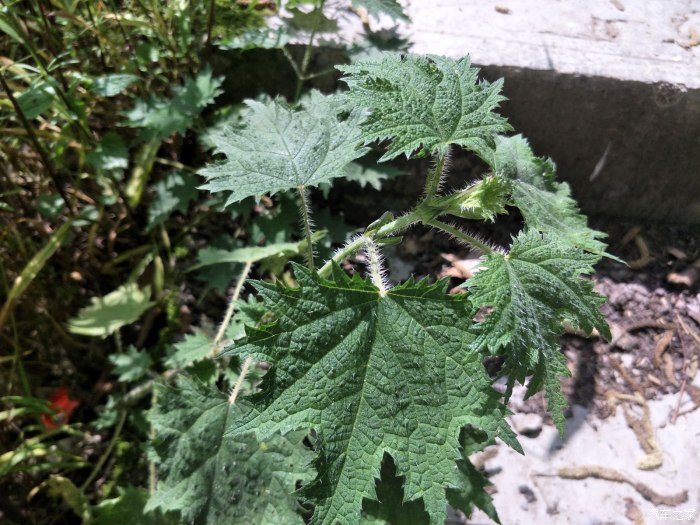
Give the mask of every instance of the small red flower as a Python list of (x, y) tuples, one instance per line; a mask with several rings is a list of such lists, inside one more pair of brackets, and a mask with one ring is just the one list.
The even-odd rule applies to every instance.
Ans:
[(41, 418), (43, 424), (46, 429), (51, 430), (58, 428), (63, 425), (67, 424), (72, 413), (79, 405), (79, 401), (70, 399), (67, 388), (63, 386), (53, 393), (49, 399), (50, 403), (49, 408), (55, 413), (50, 413), (42, 414)]

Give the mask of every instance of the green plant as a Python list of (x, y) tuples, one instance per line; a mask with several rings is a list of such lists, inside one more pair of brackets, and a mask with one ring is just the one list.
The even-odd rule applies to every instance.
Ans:
[[(221, 78), (204, 63), (214, 48), (207, 24), (209, 14), (217, 24), (225, 14), (226, 26), (219, 36), (230, 36), (261, 25), (265, 12), (229, 2), (210, 12), (205, 4), (174, 0), (118, 1), (9, 0), (0, 6), (0, 232), (0, 441), (0, 492), (10, 495), (2, 503), (3, 519), (13, 523), (61, 521), (61, 511), (36, 501), (52, 494), (67, 502), (79, 517), (90, 522), (91, 509), (102, 499), (113, 502), (94, 511), (102, 517), (149, 492), (121, 486), (147, 481), (130, 478), (130, 471), (147, 469), (147, 461), (140, 447), (127, 448), (129, 443), (148, 441), (148, 426), (137, 403), (127, 404), (129, 390), (162, 374), (173, 333), (181, 334), (178, 294), (186, 279), (201, 274), (184, 271), (197, 255), (193, 233), (200, 225), (235, 217), (242, 223), (257, 218), (251, 207), (240, 206), (240, 214), (199, 196), (196, 172), (207, 154), (193, 139), (210, 124), (211, 105), (220, 91)], [(52, 406), (38, 410), (60, 386), (81, 402), (72, 419), (59, 412), (55, 429), (46, 425)], [(93, 367), (109, 374), (112, 362), (116, 373), (107, 390), (96, 391), (95, 376), (77, 371)], [(242, 243), (229, 231), (222, 242), (228, 248)], [(196, 222), (184, 221), (190, 209), (199, 209)], [(80, 510), (75, 504), (74, 494), (80, 495)], [(283, 253), (298, 253), (293, 245)], [(29, 506), (28, 497), (39, 494)]]
[[(266, 16), (284, 11), (276, 48), (281, 48), (296, 79), (289, 90), (302, 97), (307, 83), (334, 70), (315, 70), (315, 41), (337, 30), (328, 14), (347, 10), (351, 3), (312, 1), (266, 2), (153, 0), (119, 1), (10, 0), (0, 5), (0, 210), (3, 226), (0, 230), (0, 379), (4, 430), (0, 434), (0, 492), (13, 494), (3, 506), (3, 516), (17, 523), (61, 520), (50, 505), (25, 505), (29, 494), (57, 495), (84, 521), (106, 521), (128, 510), (139, 515), (156, 477), (145, 453), (150, 430), (143, 413), (153, 403), (153, 384), (186, 374), (210, 385), (232, 386), (237, 378), (237, 361), (220, 365), (212, 360), (224, 342), (241, 338), (244, 322), (255, 324), (265, 313), (254, 301), (233, 300), (220, 328), (208, 326), (202, 310), (215, 311), (233, 276), (255, 264), (256, 276), (291, 281), (287, 261), (308, 248), (293, 226), (297, 196), (280, 195), (257, 204), (252, 197), (227, 208), (223, 197), (197, 191), (197, 171), (209, 157), (207, 151), (222, 122), (238, 119), (237, 92), (222, 94), (224, 62), (246, 61), (243, 50), (272, 47), (256, 37), (267, 35)], [(72, 418), (60, 417), (51, 432), (22, 407), (29, 400), (39, 406), (61, 387), (81, 402)], [(320, 230), (311, 237), (320, 252), (328, 253), (332, 242), (344, 242), (351, 227), (325, 209), (316, 214), (320, 224), (325, 212), (329, 231)], [(357, 163), (348, 179), (377, 187), (396, 170), (373, 170)], [(395, 1), (357, 1), (374, 13), (386, 8), (403, 17)], [(243, 90), (262, 91), (246, 70)], [(189, 307), (195, 311), (194, 333), (171, 345), (190, 330)]]
[[(151, 415), (160, 480), (145, 510), (177, 511), (184, 521), (203, 523), (303, 523), (300, 514), (314, 507), (311, 523), (327, 525), (369, 523), (443, 523), (448, 503), (469, 513), (475, 505), (498, 519), (484, 487), (489, 483), (467, 458), (497, 438), (523, 452), (507, 422), (506, 404), (515, 382), (526, 383), (528, 396), (544, 388), (553, 419), (563, 435), (565, 423), (559, 379), (569, 374), (557, 342), (565, 323), (611, 337), (599, 307), (604, 300), (585, 277), (605, 252), (602, 233), (590, 230), (571, 199), (566, 184), (556, 182), (553, 162), (535, 157), (524, 137), (504, 135), (511, 126), (495, 111), (502, 100), (501, 83), (480, 82), (468, 59), (386, 54), (375, 60), (339, 67), (350, 90), (337, 96), (314, 93), (292, 105), (280, 100), (249, 102), (241, 123), (214, 138), (223, 160), (202, 170), (208, 191), (229, 193), (228, 202), (290, 190), (298, 192), (307, 266), (294, 265), (295, 284), (253, 282), (261, 299), (257, 316), (250, 316), (244, 338), (225, 348), (219, 356), (241, 366), (230, 394), (183, 377), (176, 388), (161, 386)], [(396, 217), (386, 212), (317, 269), (308, 188), (344, 174), (348, 165), (378, 141), (387, 147), (382, 159), (433, 157), (422, 199), (408, 211)], [(447, 294), (445, 281), (412, 280), (391, 288), (384, 274), (382, 247), (400, 242), (402, 233), (418, 223), (438, 230), (485, 254), (481, 270), (465, 284), (465, 294)], [(508, 248), (495, 246), (450, 220), (491, 220), (512, 205), (520, 210), (525, 226)], [(457, 191), (441, 192), (451, 150), (458, 146), (476, 153), (491, 169), (482, 178)], [(491, 355), (506, 358), (499, 374), (508, 378), (505, 395), (495, 390), (482, 362)], [(347, 277), (338, 264), (362, 250), (368, 275)], [(271, 365), (260, 381), (255, 362)], [(303, 459), (312, 455), (315, 475), (310, 474)]]

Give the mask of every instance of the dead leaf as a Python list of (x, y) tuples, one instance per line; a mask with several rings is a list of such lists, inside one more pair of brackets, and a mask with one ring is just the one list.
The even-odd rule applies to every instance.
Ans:
[(478, 258), (473, 258), (459, 259), (456, 255), (448, 253), (442, 253), (441, 256), (445, 261), (449, 262), (451, 266), (442, 272), (438, 277), (452, 277), (465, 280), (470, 279), (481, 264), (482, 261)]
[(689, 39), (685, 41), (681, 42), (682, 41), (677, 41), (678, 45), (679, 45), (685, 49), (689, 49), (696, 46), (700, 45), (700, 35), (696, 29), (691, 26), (688, 31)]
[(645, 525), (644, 516), (643, 512), (641, 510), (637, 505), (632, 498), (624, 498), (626, 509), (625, 516), (636, 525)]
[(673, 330), (668, 330), (659, 336), (655, 347), (653, 361), (655, 367), (660, 369), (661, 363), (661, 356), (666, 350), (670, 344), (673, 338)]
[(670, 254), (677, 259), (681, 260), (685, 260), (688, 258), (687, 254), (683, 251), (674, 247), (668, 247), (667, 250), (669, 254)]
[(664, 373), (668, 381), (676, 387), (680, 386), (675, 376), (675, 364), (671, 355), (665, 353), (663, 357), (664, 365)]
[(662, 386), (662, 382), (655, 376), (654, 375), (649, 373), (647, 376), (648, 381), (656, 385), (657, 386)]
[(680, 272), (671, 272), (667, 275), (666, 279), (668, 283), (674, 284), (681, 285), (689, 288), (695, 284), (700, 276), (700, 270), (692, 266)]
[(636, 259), (628, 262), (628, 266), (633, 270), (637, 270), (641, 269), (645, 267), (653, 260), (650, 254), (649, 249), (645, 241), (642, 236), (639, 234), (634, 237), (634, 241), (640, 256)]

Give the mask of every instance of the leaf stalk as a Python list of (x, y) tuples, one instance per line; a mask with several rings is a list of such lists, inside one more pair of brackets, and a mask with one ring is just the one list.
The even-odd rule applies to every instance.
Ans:
[(472, 236), (455, 227), (435, 219), (425, 223), (447, 233), (460, 240), (480, 250), (485, 254), (489, 254), (493, 253), (493, 249), (475, 237)]
[(429, 203), (437, 194), (442, 179), (442, 175), (447, 157), (447, 153), (442, 153), (437, 155), (436, 165), (434, 169), (428, 171), (428, 174), (426, 178), (425, 195), (424, 202)]
[(395, 219), (374, 231), (359, 236), (348, 243), (342, 248), (328, 261), (323, 266), (318, 272), (320, 277), (328, 277), (331, 272), (333, 263), (338, 263), (361, 250), (366, 244), (368, 239), (373, 241), (392, 236), (396, 233), (404, 230), (417, 222), (421, 222), (422, 209), (419, 207), (412, 211)]
[(308, 192), (304, 186), (299, 186), (298, 189), (301, 199), (300, 205), (305, 236), (306, 238), (307, 262), (309, 268), (313, 273), (315, 270), (312, 236), (312, 223), (310, 206), (308, 200)]
[(244, 284), (251, 269), (253, 263), (248, 261), (241, 272), (236, 284), (223, 320), (215, 337), (212, 347), (212, 357), (216, 357), (220, 350), (219, 346), (230, 324), (235, 308), (236, 303), (238, 300)]
[(228, 404), (233, 405), (235, 404), (250, 367), (252, 363), (252, 359), (248, 356), (243, 363), (240, 374), (228, 399)]

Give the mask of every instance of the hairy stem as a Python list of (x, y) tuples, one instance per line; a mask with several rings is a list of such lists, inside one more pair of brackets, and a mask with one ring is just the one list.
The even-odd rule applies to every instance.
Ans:
[(244, 360), (241, 370), (240, 374), (229, 397), (228, 402), (229, 405), (234, 405), (247, 375), (250, 367), (252, 363), (252, 359), (249, 357)]
[(425, 223), (445, 232), (466, 243), (473, 247), (477, 248), (485, 254), (490, 254), (494, 252), (490, 247), (476, 238), (467, 234), (461, 230), (455, 227), (435, 219)]
[(333, 263), (339, 263), (362, 249), (369, 238), (373, 241), (391, 236), (399, 232), (404, 230), (413, 224), (420, 221), (421, 212), (418, 208), (398, 218), (397, 218), (376, 230), (370, 233), (366, 233), (356, 238), (347, 244), (342, 248), (329, 260), (328, 260), (318, 272), (321, 277), (327, 277), (330, 275)]
[(289, 51), (286, 46), (281, 49), (284, 57), (285, 57), (292, 68), (298, 81), (303, 77), (301, 71), (294, 58)]
[(387, 288), (383, 273), (382, 260), (382, 256), (377, 246), (374, 242), (371, 237), (365, 237), (365, 248), (371, 280), (374, 285), (378, 288), (380, 297), (386, 296)]
[(219, 346), (224, 337), (232, 318), (235, 309), (235, 305), (238, 300), (244, 284), (251, 269), (253, 263), (249, 261), (245, 263), (245, 265), (241, 273), (238, 278), (236, 285), (223, 320), (215, 337), (212, 350), (212, 357), (216, 356), (220, 350)]
[[(235, 305), (240, 296), (244, 284), (252, 266), (253, 262), (247, 262), (238, 279), (229, 303), (226, 313), (213, 342), (212, 349), (210, 357), (214, 358), (220, 350), (219, 346), (225, 335), (227, 329), (230, 324), (235, 309)], [(154, 391), (153, 388), (156, 382), (154, 379), (150, 379), (133, 388), (125, 394), (121, 401), (120, 406), (127, 407), (134, 405), (144, 397)], [(157, 378), (167, 381), (179, 374), (180, 370), (176, 369), (172, 369), (166, 371)]]
[(439, 188), (442, 177), (442, 174), (447, 156), (447, 154), (438, 154), (435, 168), (429, 171), (426, 179), (425, 194), (425, 202), (430, 202), (436, 195)]
[(312, 272), (315, 270), (312, 237), (312, 227), (311, 214), (307, 191), (304, 186), (299, 186), (298, 189), (301, 199), (301, 205), (300, 205), (305, 236), (306, 238), (307, 260), (308, 267)]

